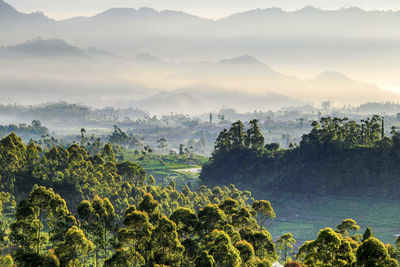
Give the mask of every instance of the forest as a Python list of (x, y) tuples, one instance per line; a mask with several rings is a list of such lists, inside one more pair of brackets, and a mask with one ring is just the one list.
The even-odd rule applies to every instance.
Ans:
[(277, 193), (284, 192), (291, 192), (309, 197), (320, 195), (333, 195), (372, 196), (378, 193), (386, 197), (395, 198), (399, 196), (400, 186), (399, 171), (398, 167), (400, 160), (399, 148), (400, 144), (400, 134), (393, 125), (390, 130), (390, 136), (386, 136), (384, 117), (375, 115), (357, 122), (347, 118), (323, 117), (319, 121), (313, 121), (311, 131), (303, 135), (298, 145), (291, 143), (287, 149), (282, 149), (278, 143), (264, 144), (264, 137), (261, 133), (257, 120), (252, 120), (247, 131), (241, 121), (234, 122), (230, 129), (221, 131), (217, 139), (214, 151), (208, 164), (203, 166), (201, 177), (203, 182), (210, 185), (234, 183), (240, 187), (250, 189), (257, 193), (271, 190)]
[[(224, 185), (227, 180), (219, 180), (220, 186), (192, 185), (181, 185), (179, 190), (175, 180), (171, 179), (168, 184), (159, 184), (138, 164), (118, 157), (121, 148), (108, 142), (97, 151), (87, 148), (84, 141), (81, 145), (42, 147), (34, 142), (26, 144), (13, 132), (0, 141), (1, 211), (0, 266), (270, 266), (279, 262), (288, 266), (398, 266), (400, 238), (393, 244), (385, 244), (375, 237), (372, 228), (361, 229), (355, 220), (345, 217), (338, 225), (321, 229), (314, 239), (298, 245), (292, 233), (284, 233), (273, 238), (268, 230), (271, 221), (277, 216), (269, 200), (255, 199), (250, 191), (240, 189), (231, 183)], [(241, 122), (234, 123), (229, 131), (222, 131), (216, 142), (216, 149), (206, 171), (222, 155), (238, 148), (248, 152), (264, 154), (270, 157), (283, 153), (276, 144), (263, 145), (263, 136), (258, 131), (257, 120), (252, 120), (250, 128), (245, 135)], [(335, 143), (332, 138), (326, 149), (346, 149), (363, 147), (374, 149), (381, 141), (382, 118), (374, 117), (361, 125), (361, 138), (347, 144), (345, 134)], [(333, 122), (343, 128), (348, 122), (327, 118), (315, 125), (311, 133), (303, 138), (307, 145), (320, 144), (330, 136)], [(397, 139), (395, 131), (391, 139), (384, 137), (393, 147)], [(304, 148), (305, 142), (294, 148), (289, 151)], [(365, 136), (365, 129), (369, 129), (369, 135)]]

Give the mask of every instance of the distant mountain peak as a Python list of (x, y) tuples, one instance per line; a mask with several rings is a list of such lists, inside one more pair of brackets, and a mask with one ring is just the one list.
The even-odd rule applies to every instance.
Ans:
[(350, 81), (351, 79), (347, 76), (341, 73), (334, 71), (325, 71), (321, 73), (314, 79), (317, 80), (323, 80), (327, 81), (331, 80), (338, 81)]
[(142, 7), (138, 9), (132, 8), (126, 8), (120, 7), (122, 8), (113, 8), (106, 10), (103, 12), (96, 15), (95, 17), (115, 18), (119, 17), (131, 17), (137, 15), (142, 16), (146, 16), (150, 15), (159, 14), (160, 12), (151, 8), (147, 7)]
[(152, 55), (148, 53), (142, 53), (140, 54), (139, 54), (135, 56), (135, 60), (141, 61), (144, 62), (160, 62), (161, 60), (161, 59)]
[(311, 13), (316, 12), (320, 12), (323, 10), (307, 5), (309, 6), (305, 6), (304, 8), (297, 10), (297, 12), (302, 12), (305, 13), (303, 12)]
[(0, 16), (11, 15), (15, 15), (20, 13), (13, 7), (9, 4), (2, 0), (0, 0)]
[(260, 61), (256, 58), (252, 56), (246, 55), (241, 55), (241, 56), (229, 59), (224, 59), (219, 61), (218, 63), (227, 64), (245, 64), (264, 65), (265, 67), (265, 64)]

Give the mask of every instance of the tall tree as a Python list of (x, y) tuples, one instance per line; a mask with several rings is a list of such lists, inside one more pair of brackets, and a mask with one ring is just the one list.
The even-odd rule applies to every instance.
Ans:
[(245, 139), (246, 147), (253, 149), (260, 150), (264, 149), (264, 137), (262, 134), (258, 124), (259, 121), (256, 119), (254, 119), (249, 122), (250, 126), (250, 127), (247, 131), (247, 133)]
[(278, 248), (279, 249), (284, 252), (283, 260), (286, 262), (288, 249), (290, 249), (290, 253), (293, 253), (293, 246), (296, 242), (297, 241), (293, 238), (293, 234), (291, 233), (286, 233), (279, 237), (277, 241), (276, 241)]

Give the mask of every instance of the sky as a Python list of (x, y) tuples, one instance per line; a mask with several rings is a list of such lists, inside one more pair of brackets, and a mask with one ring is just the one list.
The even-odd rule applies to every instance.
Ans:
[(216, 19), (235, 13), (257, 8), (261, 8), (278, 7), (288, 11), (300, 9), (306, 6), (312, 6), (323, 9), (337, 9), (356, 6), (364, 9), (371, 10), (375, 9), (382, 10), (400, 10), (400, 0), (4, 0), (20, 11), (26, 13), (41, 11), (49, 17), (59, 20), (76, 16), (91, 16), (99, 13), (107, 9), (117, 7), (130, 7), (134, 8), (149, 7), (159, 10), (163, 10), (167, 9), (183, 11), (197, 16)]

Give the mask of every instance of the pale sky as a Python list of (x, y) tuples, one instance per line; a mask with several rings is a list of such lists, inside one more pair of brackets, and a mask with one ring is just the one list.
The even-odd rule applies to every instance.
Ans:
[(382, 10), (400, 10), (400, 0), (4, 0), (20, 11), (26, 13), (41, 11), (49, 17), (56, 19), (63, 19), (78, 16), (91, 16), (110, 8), (119, 7), (130, 7), (134, 8), (145, 7), (150, 7), (160, 11), (166, 9), (183, 11), (198, 16), (215, 19), (230, 15), (230, 14), (257, 8), (279, 7), (288, 11), (302, 8), (309, 5), (323, 9), (339, 9), (345, 7), (351, 7), (355, 6), (369, 10), (377, 9)]

